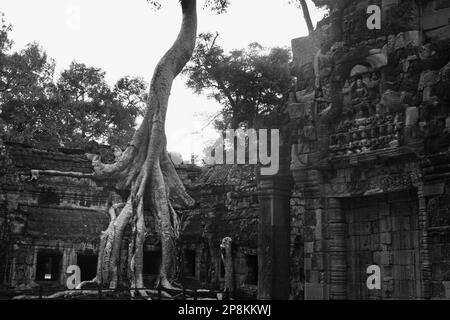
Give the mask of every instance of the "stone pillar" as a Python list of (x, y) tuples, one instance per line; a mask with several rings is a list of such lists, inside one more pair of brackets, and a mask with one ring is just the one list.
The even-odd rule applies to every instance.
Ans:
[(260, 211), (259, 219), (258, 242), (258, 299), (265, 300), (271, 299), (276, 300), (288, 300), (290, 293), (290, 200), (293, 185), (291, 176), (270, 176), (260, 178), (259, 183)]
[(324, 200), (322, 196), (322, 173), (318, 170), (293, 168), (293, 174), (295, 181), (295, 189), (303, 198), (305, 202), (305, 206), (304, 215), (301, 219), (303, 220), (303, 231), (304, 250), (303, 254), (304, 258), (304, 277), (305, 281), (304, 286), (305, 290), (304, 295), (304, 300), (323, 300), (328, 298), (326, 290), (327, 286), (326, 279), (325, 261), (323, 236), (322, 232), (323, 226), (322, 218), (324, 209)]
[(347, 270), (346, 259), (345, 223), (345, 217), (339, 199), (329, 198), (331, 199), (327, 199), (327, 208), (329, 220), (329, 225), (330, 241), (329, 245), (330, 263), (330, 291), (329, 295), (331, 300), (339, 300), (346, 299), (346, 274)]

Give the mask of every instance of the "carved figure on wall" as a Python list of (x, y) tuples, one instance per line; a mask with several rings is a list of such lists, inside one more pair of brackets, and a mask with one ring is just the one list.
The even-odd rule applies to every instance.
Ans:
[(297, 168), (302, 167), (309, 165), (310, 156), (315, 150), (314, 144), (317, 142), (318, 136), (317, 129), (315, 123), (310, 115), (308, 115), (303, 119), (304, 121), (303, 126), (299, 127), (298, 134), (297, 143), (293, 144), (292, 149), (292, 166)]
[(378, 72), (373, 72), (370, 77), (367, 84), (369, 92), (369, 100), (373, 101), (379, 99), (380, 95), (380, 79), (378, 74), (376, 73)]
[(368, 98), (369, 93), (368, 89), (366, 85), (363, 81), (362, 78), (358, 78), (355, 83), (352, 96), (354, 104), (355, 103), (359, 103), (363, 101)]
[(316, 112), (318, 115), (328, 108), (331, 103), (331, 101), (324, 96), (323, 90), (322, 88), (318, 88), (316, 91), (316, 100), (315, 98), (316, 104)]
[(351, 104), (351, 94), (352, 88), (348, 79), (347, 79), (344, 84), (344, 86), (342, 90), (343, 99), (343, 103), (344, 107), (349, 107)]
[(232, 293), (234, 289), (234, 277), (233, 273), (234, 269), (233, 267), (232, 246), (232, 239), (229, 237), (225, 237), (220, 244), (221, 256), (223, 263), (225, 271), (225, 275), (224, 290), (226, 292)]

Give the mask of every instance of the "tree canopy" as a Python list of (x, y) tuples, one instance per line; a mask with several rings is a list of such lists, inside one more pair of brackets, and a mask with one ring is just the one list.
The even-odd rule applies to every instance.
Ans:
[(104, 70), (73, 61), (67, 69), (62, 71), (56, 82), (54, 80), (55, 63), (37, 43), (28, 44), (22, 51), (11, 52), (12, 41), (7, 37), (11, 27), (2, 20), (0, 35), (0, 134), (3, 139), (27, 143), (46, 148), (66, 147), (75, 148), (83, 147), (92, 140), (121, 146), (125, 146), (134, 133), (136, 117), (143, 114), (147, 97), (147, 84), (143, 79), (126, 76), (118, 80), (112, 88), (106, 83)]
[(196, 48), (190, 63), (185, 68), (184, 73), (187, 77), (186, 85), (198, 94), (204, 94), (220, 103), (223, 107), (220, 118), (215, 121), (215, 127), (220, 130), (231, 128), (237, 128), (242, 125), (249, 127), (255, 127), (266, 117), (276, 110), (284, 105), (287, 94), (292, 87), (292, 79), (289, 66), (291, 58), (290, 50), (283, 48), (274, 48), (267, 50), (257, 43), (252, 43), (246, 49), (234, 50), (227, 54), (217, 43), (218, 34), (205, 33), (199, 35)]
[[(219, 14), (226, 12), (227, 9), (230, 4), (230, 0), (204, 0), (204, 4), (203, 7), (205, 8), (209, 8), (213, 11)], [(160, 9), (161, 7), (161, 1), (159, 0), (147, 0), (148, 3), (156, 10)]]

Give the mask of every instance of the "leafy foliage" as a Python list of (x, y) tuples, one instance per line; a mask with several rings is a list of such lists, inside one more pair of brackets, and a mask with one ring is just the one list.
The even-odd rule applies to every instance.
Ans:
[(326, 7), (331, 9), (338, 8), (343, 8), (347, 6), (352, 0), (312, 0), (314, 4), (318, 7)]
[[(226, 12), (227, 9), (230, 4), (230, 0), (205, 0), (204, 3), (204, 8), (209, 8), (213, 11), (219, 14)], [(161, 7), (161, 1), (159, 0), (147, 0), (147, 1), (151, 6), (154, 10), (159, 10)], [(189, 0), (183, 0), (186, 1), (191, 1)], [(179, 1), (182, 2), (182, 0)]]
[(4, 54), (5, 51), (9, 50), (12, 44), (12, 39), (11, 41), (8, 37), (8, 33), (11, 29), (11, 25), (6, 24), (6, 22), (4, 18), (4, 13), (0, 12), (0, 56)]
[(73, 62), (68, 69), (63, 71), (56, 82), (53, 81), (55, 62), (49, 59), (45, 51), (35, 42), (19, 52), (9, 52), (12, 42), (8, 37), (8, 33), (11, 28), (3, 23), (0, 35), (0, 134), (3, 139), (29, 143), (45, 148), (60, 147), (83, 147), (91, 140), (124, 146), (130, 139), (134, 131), (136, 117), (142, 114), (147, 98), (145, 81), (140, 78), (123, 77), (111, 89), (105, 80), (105, 72), (97, 68), (88, 67), (84, 64)]
[(290, 50), (282, 48), (274, 48), (267, 50), (257, 43), (250, 44), (246, 49), (236, 50), (226, 53), (221, 47), (216, 44), (218, 35), (214, 35), (210, 33), (200, 34), (200, 35), (191, 61), (183, 72), (187, 77), (186, 85), (198, 94), (204, 94), (220, 103), (223, 107), (220, 120), (216, 120), (215, 125), (217, 129), (236, 128), (242, 125), (249, 127), (255, 127), (275, 110), (283, 106), (287, 95), (292, 86), (292, 79), (290, 75), (289, 63), (291, 59)]
[(105, 72), (99, 69), (90, 67), (80, 63), (73, 62), (68, 70), (63, 71), (57, 83), (57, 91), (56, 95), (60, 104), (66, 112), (64, 119), (60, 119), (65, 129), (64, 136), (68, 137), (64, 144), (77, 146), (91, 140), (100, 140), (113, 144), (124, 145), (130, 140), (134, 130), (134, 122), (137, 116), (142, 115), (147, 97), (145, 81), (139, 78), (124, 77), (117, 82), (112, 90), (105, 82)]

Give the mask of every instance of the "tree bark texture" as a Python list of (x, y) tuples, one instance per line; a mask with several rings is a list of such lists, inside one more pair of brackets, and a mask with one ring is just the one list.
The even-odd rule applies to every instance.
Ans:
[(161, 59), (156, 68), (150, 86), (146, 112), (142, 123), (125, 150), (113, 164), (105, 164), (100, 161), (98, 156), (91, 156), (96, 178), (113, 179), (118, 189), (131, 191), (126, 203), (111, 205), (109, 209), (110, 223), (106, 231), (101, 235), (96, 282), (104, 286), (116, 288), (120, 280), (119, 263), (125, 230), (127, 226), (131, 227), (131, 235), (128, 241), (128, 253), (127, 264), (131, 288), (143, 288), (143, 250), (146, 234), (146, 227), (144, 219), (144, 203), (156, 220), (156, 229), (160, 236), (162, 259), (159, 277), (159, 284), (170, 289), (175, 276), (176, 250), (176, 241), (179, 236), (179, 219), (175, 209), (192, 206), (195, 202), (187, 193), (166, 150), (166, 139), (164, 129), (169, 98), (173, 81), (191, 58), (196, 43), (197, 23), (196, 0), (181, 0), (180, 4), (182, 11), (182, 25), (176, 41)]

